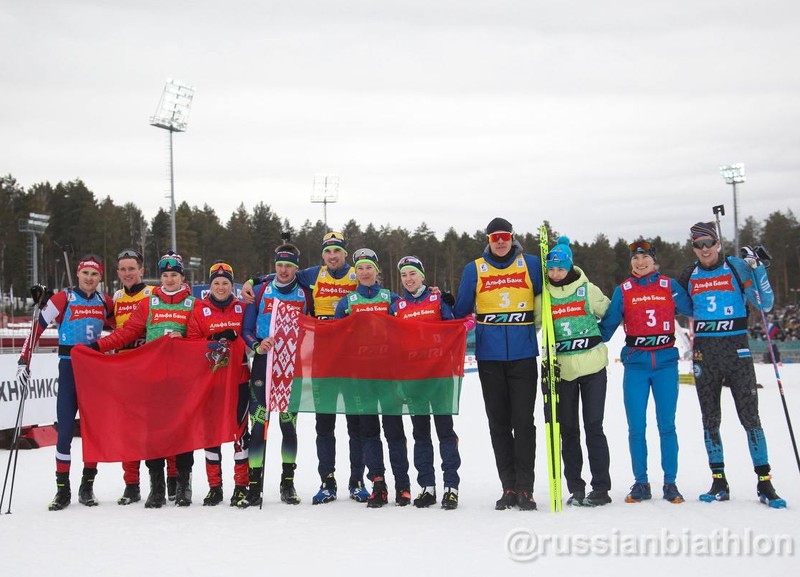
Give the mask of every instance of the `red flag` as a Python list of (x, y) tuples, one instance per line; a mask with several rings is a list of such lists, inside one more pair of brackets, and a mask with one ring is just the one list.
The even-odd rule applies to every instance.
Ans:
[(124, 354), (103, 355), (87, 347), (73, 347), (72, 356), (80, 414), (84, 459), (88, 461), (111, 462), (143, 460), (167, 456), (218, 445), (233, 440), (237, 431), (236, 412), (238, 385), (243, 381), (242, 365), (232, 359), (243, 359), (244, 339), (238, 339), (231, 344), (229, 365), (213, 372), (206, 357), (211, 341), (178, 338), (160, 338)]

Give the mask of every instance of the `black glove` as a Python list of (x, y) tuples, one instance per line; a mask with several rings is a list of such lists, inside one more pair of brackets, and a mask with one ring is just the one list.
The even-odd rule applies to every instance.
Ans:
[(444, 291), (442, 292), (441, 293), (441, 298), (444, 303), (451, 307), (455, 306), (455, 298), (453, 294), (449, 292)]
[(44, 285), (38, 284), (32, 286), (30, 290), (32, 298), (36, 304), (38, 304), (39, 308), (42, 309), (53, 295), (53, 291)]
[(231, 329), (227, 329), (211, 335), (210, 339), (218, 341), (223, 338), (233, 342), (238, 336), (235, 330)]
[(752, 247), (748, 246), (743, 246), (740, 250), (740, 254), (742, 259), (753, 269), (757, 268), (762, 263), (756, 251)]
[(88, 345), (88, 346), (95, 351), (100, 352), (100, 348), (98, 343), (96, 342), (94, 342)]

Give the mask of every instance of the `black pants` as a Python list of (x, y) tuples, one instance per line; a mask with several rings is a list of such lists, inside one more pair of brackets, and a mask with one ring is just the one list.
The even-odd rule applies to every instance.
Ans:
[(608, 491), (611, 487), (609, 468), (610, 463), (608, 443), (603, 429), (604, 410), (607, 386), (606, 368), (596, 373), (580, 377), (572, 381), (561, 381), (558, 386), (559, 400), (559, 416), (561, 436), (561, 445), (565, 476), (569, 493), (584, 491), (586, 484), (582, 477), (583, 458), (580, 441), (579, 402), (582, 406), (582, 412), (589, 464), (592, 475), (591, 485), (594, 490)]
[(534, 482), (535, 442), (534, 408), (538, 378), (538, 364), (535, 358), (513, 361), (478, 361), (478, 369), (496, 464), (503, 490), (532, 491)]

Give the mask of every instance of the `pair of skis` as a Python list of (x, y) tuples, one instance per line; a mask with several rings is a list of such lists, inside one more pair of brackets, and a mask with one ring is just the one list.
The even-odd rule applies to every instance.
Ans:
[(541, 294), (542, 312), (541, 330), (542, 338), (542, 360), (541, 375), (545, 420), (545, 428), (547, 449), (549, 489), (551, 512), (562, 512), (561, 451), (560, 425), (558, 415), (558, 398), (557, 385), (559, 378), (559, 373), (556, 361), (556, 344), (551, 307), (551, 300), (548, 288), (548, 279), (546, 262), (549, 249), (548, 232), (546, 226), (542, 224), (539, 235), (542, 272), (542, 290)]

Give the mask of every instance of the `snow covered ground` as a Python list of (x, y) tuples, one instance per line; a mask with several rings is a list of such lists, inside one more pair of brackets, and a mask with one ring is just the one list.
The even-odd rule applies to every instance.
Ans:
[[(678, 431), (681, 445), (678, 485), (688, 501), (678, 506), (662, 501), (658, 445), (654, 414), (650, 418), (650, 469), (655, 499), (637, 505), (623, 502), (632, 480), (621, 391), (622, 365), (614, 362), (623, 342), (619, 333), (612, 342), (606, 420), (612, 462), (613, 504), (598, 509), (568, 508), (558, 515), (548, 511), (543, 421), (540, 399), (536, 410), (538, 445), (536, 496), (538, 512), (496, 511), (492, 507), (500, 494), (476, 372), (465, 377), (460, 415), (455, 419), (463, 461), (458, 511), (389, 506), (374, 511), (345, 498), (322, 507), (309, 504), (318, 484), (313, 415), (300, 415), (297, 485), (304, 502), (292, 508), (278, 500), (280, 430), (270, 430), (264, 510), (200, 506), (207, 487), (202, 452), (195, 453), (194, 504), (186, 509), (145, 510), (142, 503), (123, 508), (114, 504), (123, 487), (120, 464), (101, 464), (95, 491), (102, 504), (92, 509), (80, 505), (73, 493), (73, 505), (61, 512), (48, 512), (46, 506), (54, 493), (54, 447), (20, 452), (12, 514), (0, 517), (0, 566), (3, 575), (239, 575), (243, 574), (316, 575), (372, 574), (391, 575), (534, 575), (553, 568), (568, 574), (674, 576), (678, 574), (752, 575), (756, 573), (791, 574), (800, 554), (800, 492), (797, 468), (772, 367), (758, 364), (761, 414), (767, 436), (776, 489), (790, 503), (787, 510), (772, 510), (758, 503), (745, 437), (728, 394), (724, 397), (723, 430), (732, 500), (726, 503), (703, 504), (696, 499), (710, 484), (694, 387), (682, 384), (678, 412)], [(786, 398), (796, 427), (800, 428), (800, 364), (781, 367)], [(342, 416), (338, 421), (339, 482), (346, 485), (346, 432)], [(231, 491), (231, 449), (224, 446), (226, 503)], [(80, 441), (73, 443), (73, 461), (80, 464)], [(77, 486), (81, 465), (73, 469), (72, 483)], [(0, 450), (4, 473), (9, 452)]]

